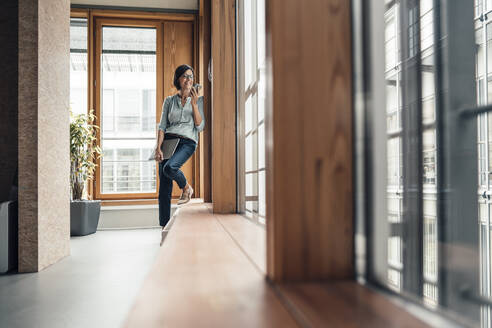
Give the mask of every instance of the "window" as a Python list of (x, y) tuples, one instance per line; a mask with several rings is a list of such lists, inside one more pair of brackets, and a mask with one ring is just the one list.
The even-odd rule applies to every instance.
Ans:
[[(158, 121), (161, 116), (162, 103), (166, 97), (177, 92), (171, 82), (175, 67), (181, 63), (191, 64), (199, 72), (199, 61), (195, 57), (194, 41), (197, 18), (195, 14), (181, 13), (177, 22), (173, 13), (134, 13), (136, 18), (130, 18), (132, 12), (97, 10), (73, 9), (71, 13), (70, 28), (70, 56), (71, 60), (70, 89), (70, 101), (72, 110), (75, 114), (87, 113), (90, 109), (94, 109), (100, 129), (97, 135), (97, 141), (103, 152), (103, 156), (97, 160), (94, 180), (90, 187), (88, 197), (105, 200), (157, 199), (158, 193), (157, 162), (148, 159), (155, 145)], [(194, 155), (183, 165), (182, 170), (188, 181), (199, 194), (199, 189), (195, 183), (199, 181), (199, 156)], [(180, 191), (175, 183), (173, 197), (179, 197)]]
[(86, 114), (87, 112), (88, 91), (87, 87), (88, 83), (88, 58), (87, 49), (88, 41), (87, 37), (88, 33), (87, 28), (87, 18), (71, 18), (70, 21), (70, 103), (71, 109), (74, 114)]
[(156, 164), (147, 160), (155, 144), (156, 123), (156, 29), (144, 27), (102, 26), (101, 78), (102, 98), (101, 102), (102, 126), (101, 143), (104, 154), (102, 158), (102, 171), (100, 183), (102, 194), (156, 193)]
[(239, 1), (238, 12), (238, 45), (237, 49), (238, 67), (238, 151), (238, 207), (240, 211), (253, 220), (265, 224), (265, 205), (266, 201), (265, 186), (265, 132), (264, 117), (266, 97), (265, 92), (266, 67), (265, 38), (265, 0)]
[(486, 14), (492, 9), (491, 1), (477, 1), (403, 0), (399, 1), (354, 1), (354, 22), (355, 58), (361, 56), (363, 61), (356, 63), (356, 99), (359, 95), (364, 101), (356, 102), (356, 132), (363, 142), (363, 152), (357, 153), (357, 188), (365, 191), (358, 194), (369, 207), (358, 209), (357, 240), (368, 241), (364, 244), (366, 265), (358, 268), (361, 281), (380, 286), (440, 314), (444, 314), (465, 324), (490, 328), (492, 299), (490, 227), (491, 147), (490, 108), (476, 106), (490, 104), (492, 85), (489, 42), (492, 38), (492, 28)]

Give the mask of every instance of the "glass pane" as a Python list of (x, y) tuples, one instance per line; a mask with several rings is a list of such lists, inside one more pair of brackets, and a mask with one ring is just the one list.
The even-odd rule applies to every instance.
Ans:
[(484, 63), (484, 55), (483, 32), (483, 28), (481, 28), (476, 30), (475, 36), (476, 50), (476, 75), (480, 77), (480, 76), (484, 76), (485, 72)]
[(88, 84), (87, 61), (87, 19), (83, 18), (71, 18), (70, 21), (70, 103), (71, 109), (74, 114), (86, 114), (88, 109), (87, 106), (88, 93), (87, 88)]
[(479, 79), (477, 83), (477, 104), (480, 105), (484, 105), (486, 104), (485, 97), (485, 85), (483, 77), (482, 79)]
[(264, 119), (264, 115), (266, 103), (266, 69), (260, 69), (260, 78), (258, 82), (258, 122), (260, 122)]
[(424, 124), (433, 122), (435, 118), (435, 79), (434, 69), (433, 56), (427, 56), (422, 59), (422, 108), (423, 122)]
[(423, 238), (424, 244), (424, 261), (423, 265), (424, 273), (424, 302), (429, 305), (436, 306), (438, 301), (437, 296), (437, 283), (438, 275), (437, 271), (438, 267), (437, 250), (437, 216), (436, 199), (424, 199), (423, 203), (424, 221), (424, 234)]
[(252, 1), (243, 1), (244, 7), (244, 72), (245, 90), (252, 84), (254, 78), (253, 74), (255, 62), (256, 52), (254, 48), (254, 32), (253, 34), (254, 15), (252, 5)]
[(251, 134), (245, 137), (245, 157), (244, 155), (245, 162), (245, 170), (246, 172), (250, 171), (254, 169), (254, 163), (253, 165), (254, 159), (254, 155), (255, 151), (253, 134)]
[(398, 96), (398, 91), (397, 76), (396, 74), (391, 76), (386, 79), (386, 99), (387, 121), (387, 128), (388, 132), (391, 132), (400, 129), (400, 116)]
[(246, 99), (245, 106), (245, 134), (249, 133), (254, 127), (253, 126), (253, 118), (254, 114), (253, 109), (253, 105), (252, 96), (251, 96)]
[(257, 44), (258, 62), (257, 66), (260, 68), (266, 67), (265, 59), (266, 57), (266, 45), (265, 36), (266, 32), (265, 27), (265, 0), (256, 0), (257, 10), (257, 15), (256, 19), (257, 23)]
[[(475, 16), (477, 17), (481, 15), (483, 10), (483, 0), (474, 0), (475, 10)], [(486, 0), (489, 1), (491, 0)]]
[(387, 160), (388, 182), (388, 186), (398, 186), (400, 178), (400, 162), (399, 164), (400, 158), (400, 138), (393, 138), (388, 140), (387, 147)]
[(486, 186), (487, 182), (487, 170), (486, 163), (487, 157), (486, 159), (485, 143), (479, 143), (478, 148), (478, 152), (479, 172), (480, 177), (479, 180), (479, 184), (482, 186)]
[(394, 15), (394, 11), (388, 11), (386, 16), (385, 37), (386, 71), (391, 69), (396, 66), (397, 62), (397, 54), (398, 56), (397, 50), (398, 48), (396, 34), (396, 21)]
[(263, 170), (259, 172), (258, 179), (258, 195), (259, 215), (261, 216), (265, 216), (266, 214), (266, 191), (265, 186), (266, 180), (265, 171)]
[[(487, 42), (486, 46), (487, 48), (487, 75), (490, 75), (492, 72), (492, 24), (487, 24), (486, 29), (486, 38)], [(488, 100), (489, 104), (492, 99), (492, 97), (488, 97), (490, 98)], [(488, 93), (490, 94), (490, 85)], [(477, 49), (480, 50), (482, 49)]]
[(433, 9), (432, 11), (433, 0), (420, 0), (420, 11), (421, 15), (420, 19), (421, 39), (421, 51), (424, 51), (429, 48), (433, 45), (433, 35), (434, 37), (433, 28)]
[(435, 130), (428, 130), (423, 133), (423, 184), (436, 184), (436, 147)]
[(257, 180), (258, 178), (258, 174), (256, 173), (247, 173), (246, 176), (246, 197), (251, 196), (258, 196), (258, 184)]
[(263, 122), (258, 128), (258, 168), (260, 169), (265, 168), (265, 128)]
[(153, 147), (156, 129), (156, 28), (114, 27), (103, 27), (102, 33), (101, 82), (102, 145), (104, 152), (113, 153), (112, 157), (102, 157), (102, 193), (156, 193), (156, 163), (147, 160)]
[(256, 213), (255, 214), (255, 209), (257, 206), (257, 202), (255, 201), (246, 201), (245, 205), (246, 211), (246, 216), (250, 218), (254, 218)]

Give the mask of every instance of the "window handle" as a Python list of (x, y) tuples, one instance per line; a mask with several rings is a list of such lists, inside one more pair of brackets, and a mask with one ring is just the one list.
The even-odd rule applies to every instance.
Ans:
[(492, 104), (488, 104), (490, 105), (486, 105), (473, 107), (464, 108), (460, 110), (460, 116), (463, 118), (468, 118), (475, 117), (478, 115), (492, 111)]
[(482, 14), (479, 16), (479, 20), (482, 22), (486, 21), (488, 18), (488, 13), (484, 14)]
[(486, 191), (484, 191), (481, 196), (482, 196), (482, 198), (490, 200), (490, 194)]
[(489, 298), (481, 295), (477, 295), (477, 294), (471, 291), (470, 287), (466, 285), (461, 288), (460, 293), (461, 297), (469, 301), (477, 304), (482, 305), (492, 306), (492, 299)]

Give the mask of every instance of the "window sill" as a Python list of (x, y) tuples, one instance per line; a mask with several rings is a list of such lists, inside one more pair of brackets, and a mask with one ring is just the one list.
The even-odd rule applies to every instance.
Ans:
[(191, 204), (183, 207), (165, 240), (150, 273), (145, 282), (127, 319), (125, 327), (200, 326), (206, 321), (210, 326), (259, 327), (294, 327), (298, 326), (325, 327), (430, 327), (407, 310), (407, 305), (398, 304), (385, 294), (362, 285), (353, 280), (348, 280), (325, 283), (308, 283), (274, 284), (267, 282), (264, 275), (265, 251), (265, 229), (238, 215), (213, 215), (209, 204)]

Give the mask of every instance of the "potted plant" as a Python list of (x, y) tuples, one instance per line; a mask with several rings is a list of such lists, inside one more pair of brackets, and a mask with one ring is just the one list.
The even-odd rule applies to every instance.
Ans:
[(96, 232), (99, 220), (100, 210), (100, 201), (84, 199), (84, 191), (87, 181), (92, 180), (96, 165), (95, 160), (100, 157), (101, 151), (96, 142), (96, 130), (100, 128), (94, 124), (96, 118), (92, 109), (88, 115), (83, 114), (75, 115), (71, 112), (70, 131), (70, 150), (71, 172), (70, 178), (71, 190), (71, 212), (70, 216), (71, 224), (71, 236), (81, 236), (91, 234)]

